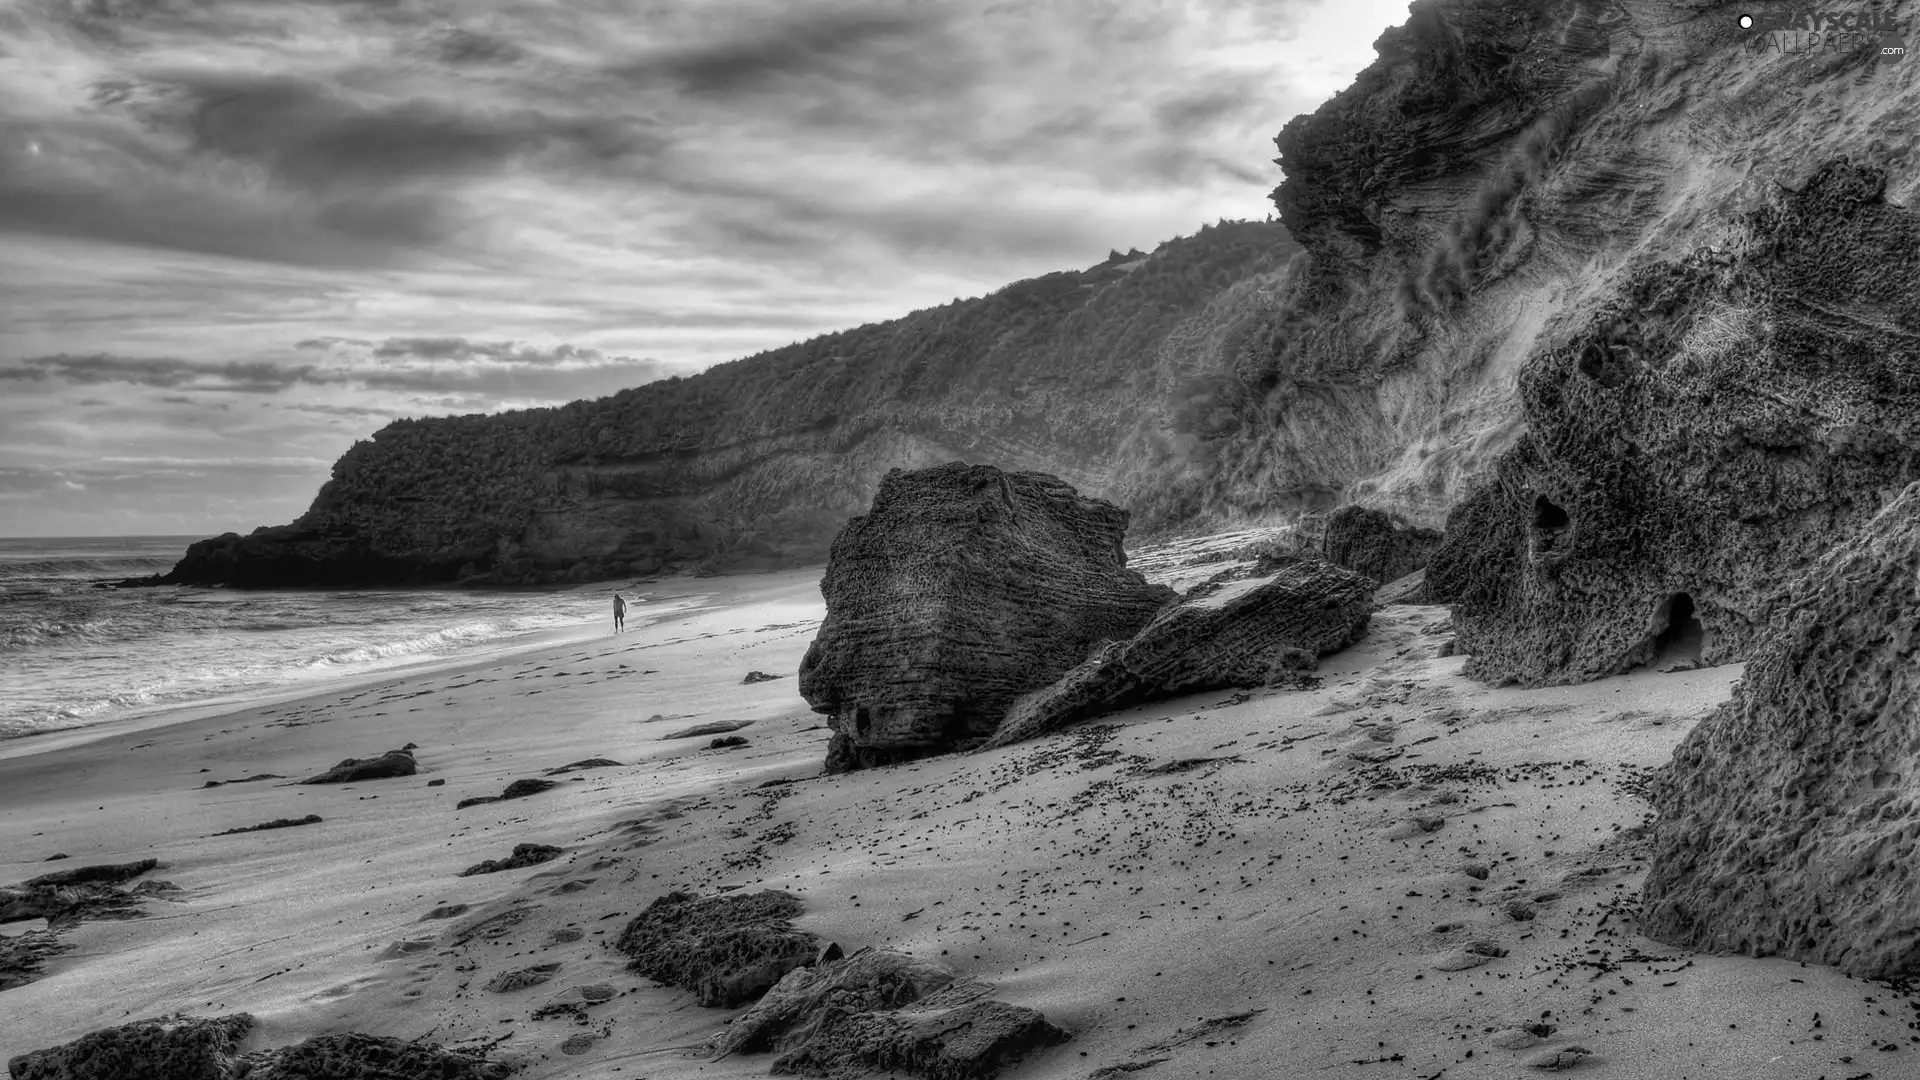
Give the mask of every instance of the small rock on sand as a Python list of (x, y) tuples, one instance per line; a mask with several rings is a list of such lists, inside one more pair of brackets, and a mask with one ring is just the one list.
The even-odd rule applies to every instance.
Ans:
[(725, 736), (711, 741), (708, 749), (726, 749), (748, 745), (748, 740), (741, 736)]
[(327, 771), (299, 782), (303, 784), (324, 784), (352, 782), (410, 775), (417, 771), (417, 765), (410, 750), (389, 750), (378, 757), (362, 759), (346, 758)]
[(544, 983), (550, 980), (561, 966), (557, 961), (509, 971), (496, 976), (485, 985), (488, 991), (499, 993), (509, 992)]
[(547, 770), (545, 775), (551, 776), (579, 770), (607, 767), (619, 767), (622, 763), (612, 759), (603, 757), (592, 757)]
[(744, 684), (752, 684), (780, 679), (785, 676), (770, 674), (755, 670), (748, 672), (742, 682)]
[(678, 739), (717, 735), (743, 728), (749, 725), (752, 721), (714, 721), (693, 726), (661, 737), (662, 741), (669, 741)]
[(558, 857), (564, 850), (556, 846), (527, 843), (515, 845), (511, 855), (505, 859), (484, 861), (462, 871), (461, 876), (470, 876), (505, 871), (540, 864)]
[(462, 809), (475, 805), (520, 798), (539, 793), (559, 786), (556, 781), (537, 778), (523, 778), (512, 782), (499, 796), (485, 796), (463, 799), (457, 804), (456, 809)]
[(315, 814), (310, 814), (298, 819), (288, 818), (277, 819), (251, 826), (238, 827), (213, 834), (217, 836), (235, 835), (243, 833), (295, 827), (306, 825), (322, 823), (322, 816)]

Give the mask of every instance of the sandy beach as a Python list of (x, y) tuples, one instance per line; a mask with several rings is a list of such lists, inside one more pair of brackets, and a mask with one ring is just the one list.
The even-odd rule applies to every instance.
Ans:
[[(767, 1056), (710, 1060), (698, 1047), (734, 1016), (632, 973), (609, 945), (631, 916), (671, 889), (783, 888), (804, 901), (800, 925), (848, 948), (886, 945), (991, 983), (1001, 999), (1040, 1010), (1074, 1036), (1007, 1074), (1022, 1077), (1153, 1076), (1516, 1077), (1556, 1050), (1584, 1074), (1647, 1078), (1920, 1076), (1915, 1002), (1883, 986), (1791, 961), (1692, 955), (1635, 934), (1648, 774), (1739, 678), (1739, 666), (1629, 674), (1569, 688), (1496, 690), (1461, 678), (1444, 607), (1384, 607), (1363, 642), (1322, 662), (1318, 689), (1205, 694), (1114, 715), (1029, 744), (823, 778), (827, 729), (796, 692), (793, 674), (824, 613), (816, 569), (686, 582), (704, 601), (653, 625), (90, 739), (10, 748), (0, 765), (0, 881), (21, 881), (52, 869), (153, 858), (178, 891), (147, 901), (145, 918), (82, 923), (45, 977), (0, 996), (0, 1057), (51, 1046), (104, 1026), (177, 1012), (255, 1014), (250, 1049), (348, 1030), (483, 1049), (534, 1077), (764, 1076)], [(335, 785), (293, 783), (343, 760), (411, 744), (418, 775)], [(560, 786), (525, 798), (455, 809), (457, 803), (592, 757), (619, 763), (554, 774)], [(565, 854), (541, 866), (462, 877), (460, 871), (522, 843), (554, 844)], [(667, 736), (725, 720), (748, 745), (709, 750), (710, 736)], [(221, 831), (312, 814), (320, 824), (216, 837)], [(487, 990), (497, 976), (544, 966), (516, 989)]]

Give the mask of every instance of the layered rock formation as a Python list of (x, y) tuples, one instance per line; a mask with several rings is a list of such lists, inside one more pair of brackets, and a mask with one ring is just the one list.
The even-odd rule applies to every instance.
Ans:
[(1328, 562), (1371, 579), (1378, 586), (1386, 585), (1424, 568), (1443, 537), (1437, 530), (1407, 524), (1382, 511), (1350, 505), (1339, 508), (1327, 517), (1321, 540), (1321, 550)]
[(828, 612), (800, 667), (799, 690), (816, 712), (827, 714), (833, 734), (828, 761), (829, 770), (869, 766), (949, 750), (990, 736), (1016, 697), (1050, 683), (1082, 661), (1100, 642), (1129, 638), (1175, 595), (1126, 568), (1122, 542), (1129, 516), (1111, 504), (1081, 496), (1065, 482), (1041, 473), (1013, 473), (956, 462), (924, 470), (888, 473), (868, 513), (849, 521), (836, 539), (822, 584)]
[(1803, 187), (1740, 219), (1725, 246), (1642, 267), (1560, 347), (1539, 355), (1520, 379), (1528, 431), (1448, 519), (1446, 539), (1426, 572), (1432, 598), (1452, 604), (1470, 677), (1532, 685), (1587, 680), (1643, 663), (1668, 646), (1688, 648), (1708, 664), (1747, 657), (1763, 640), (1793, 578), (1871, 517), (1920, 469), (1920, 214), (1886, 202), (1884, 170), (1843, 160), (1827, 163)]
[(1781, 956), (1828, 963), (1865, 979), (1920, 976), (1920, 484), (1914, 484), (1866, 527), (1794, 584), (1777, 631), (1751, 660), (1731, 700), (1689, 734), (1654, 791), (1653, 854), (1643, 893), (1643, 931), (1659, 940), (1702, 949)]
[(1069, 1036), (1033, 1010), (990, 999), (990, 988), (976, 981), (960, 979), (939, 966), (886, 950), (862, 949), (848, 956), (789, 973), (715, 1041), (720, 1054), (773, 1052), (772, 1073), (814, 1076), (848, 1076), (896, 1070), (936, 1080), (986, 1080), (1031, 1051), (1065, 1041)]
[(1053, 683), (1016, 701), (985, 745), (992, 748), (1031, 738), (1093, 716), (1179, 695), (1226, 688), (1263, 686), (1315, 669), (1321, 656), (1349, 646), (1364, 636), (1371, 616), (1375, 581), (1318, 559), (1294, 558), (1269, 577), (1242, 579), (1164, 609), (1133, 638), (1101, 646), (1091, 657)]
[(175, 1017), (146, 1020), (97, 1031), (65, 1045), (15, 1056), (7, 1063), (11, 1080), (230, 1080), (238, 1076), (253, 1080), (503, 1080), (513, 1072), (509, 1067), (472, 1055), (395, 1039), (351, 1033), (318, 1036), (287, 1047), (239, 1053), (238, 1046), (254, 1027), (251, 1014), (238, 1013), (217, 1017)]

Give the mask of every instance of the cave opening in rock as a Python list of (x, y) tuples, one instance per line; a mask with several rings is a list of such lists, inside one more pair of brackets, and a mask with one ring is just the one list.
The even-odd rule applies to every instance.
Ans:
[(1656, 611), (1653, 622), (1652, 661), (1656, 666), (1679, 661), (1699, 661), (1705, 642), (1705, 630), (1696, 613), (1694, 602), (1688, 593), (1680, 592), (1667, 597)]
[(856, 707), (854, 714), (854, 724), (856, 735), (865, 736), (871, 732), (871, 716), (869, 710), (865, 707)]

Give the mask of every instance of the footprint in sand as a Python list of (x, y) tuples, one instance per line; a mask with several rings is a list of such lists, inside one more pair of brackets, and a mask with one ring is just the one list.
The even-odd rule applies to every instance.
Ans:
[(1489, 1043), (1496, 1048), (1510, 1050), (1526, 1049), (1534, 1046), (1558, 1030), (1555, 1024), (1544, 1022), (1523, 1022), (1523, 1023), (1498, 1031), (1489, 1037)]
[(561, 1044), (560, 1048), (563, 1053), (569, 1055), (578, 1055), (588, 1052), (599, 1039), (596, 1035), (588, 1033), (579, 1033), (568, 1038)]
[(1579, 1066), (1592, 1052), (1581, 1046), (1570, 1046), (1564, 1048), (1547, 1050), (1529, 1059), (1527, 1063), (1531, 1068), (1553, 1071), (1572, 1069)]
[(1475, 941), (1463, 947), (1454, 949), (1440, 955), (1431, 962), (1434, 969), (1445, 972), (1468, 970), (1506, 956), (1509, 952), (1505, 948), (1489, 941)]
[(1395, 826), (1385, 834), (1388, 840), (1400, 840), (1421, 837), (1439, 831), (1445, 824), (1445, 819), (1437, 816), (1419, 815)]
[(544, 983), (551, 979), (561, 966), (558, 961), (505, 972), (496, 976), (486, 984), (486, 990), (498, 993), (505, 993)]
[(432, 947), (432, 939), (395, 941), (377, 957), (382, 960), (390, 960), (403, 958), (426, 950)]

